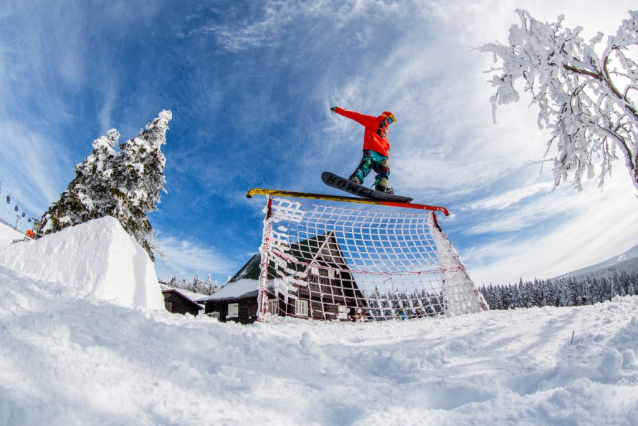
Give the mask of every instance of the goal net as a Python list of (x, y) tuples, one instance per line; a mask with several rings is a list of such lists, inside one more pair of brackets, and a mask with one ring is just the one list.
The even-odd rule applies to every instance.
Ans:
[(262, 320), (268, 315), (291, 316), (325, 320), (375, 320), (408, 319), (440, 315), (450, 316), (487, 310), (488, 306), (467, 273), (464, 265), (439, 225), (433, 211), (377, 207), (373, 209), (362, 209), (324, 205), (276, 197), (268, 197), (261, 249), (261, 272), (259, 286), (258, 315)]

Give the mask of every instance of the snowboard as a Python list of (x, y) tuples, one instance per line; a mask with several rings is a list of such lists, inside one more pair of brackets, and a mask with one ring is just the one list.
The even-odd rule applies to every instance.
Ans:
[(356, 183), (330, 172), (324, 171), (321, 176), (323, 182), (327, 185), (359, 197), (384, 201), (387, 201), (403, 203), (410, 203), (413, 199), (409, 197), (402, 196), (380, 192)]

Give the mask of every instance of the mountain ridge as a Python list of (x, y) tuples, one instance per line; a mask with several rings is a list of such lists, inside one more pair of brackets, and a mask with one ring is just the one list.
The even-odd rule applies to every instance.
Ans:
[(618, 264), (622, 262), (637, 258), (638, 258), (638, 244), (628, 250), (616, 256), (614, 256), (606, 260), (590, 266), (583, 268), (561, 275), (555, 278), (574, 277), (587, 275), (592, 273)]

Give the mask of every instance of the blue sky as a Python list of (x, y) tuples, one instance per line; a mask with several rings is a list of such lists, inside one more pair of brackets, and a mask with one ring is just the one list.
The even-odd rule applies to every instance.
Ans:
[[(134, 136), (164, 108), (174, 112), (164, 150), (168, 193), (150, 218), (170, 261), (156, 263), (161, 278), (211, 275), (222, 282), (239, 269), (260, 246), (263, 198), (245, 199), (245, 192), (253, 187), (334, 193), (319, 180), (324, 169), (347, 176), (360, 160), (362, 127), (328, 111), (334, 105), (372, 115), (391, 110), (399, 121), (390, 128), (392, 187), (422, 203), (444, 205), (454, 214), (440, 221), (477, 284), (551, 277), (603, 260), (638, 244), (638, 199), (622, 162), (616, 162), (614, 174), (601, 193), (592, 180), (580, 194), (566, 185), (551, 193), (552, 170), (530, 163), (544, 154), (547, 134), (536, 127), (537, 110), (525, 95), (519, 104), (498, 109), (498, 124), (492, 123), (488, 69), (493, 59), (473, 48), (492, 41), (506, 42), (508, 27), (519, 22), (513, 10), (524, 7), (540, 20), (549, 21), (564, 13), (566, 26), (585, 26), (585, 34), (614, 34), (633, 2), (488, 0), (484, 1), (226, 1), (10, 1), (0, 4), (0, 171), (3, 197), (9, 192), (29, 214), (40, 216), (74, 178), (73, 167), (91, 152), (91, 142), (116, 127), (124, 140)], [(12, 206), (2, 202), (0, 216), (15, 221)]]

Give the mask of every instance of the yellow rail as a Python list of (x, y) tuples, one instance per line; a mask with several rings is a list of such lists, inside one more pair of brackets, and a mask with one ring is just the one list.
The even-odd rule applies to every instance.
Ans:
[(253, 188), (246, 193), (247, 198), (251, 198), (255, 195), (260, 195), (286, 197), (335, 201), (349, 202), (363, 204), (379, 205), (406, 208), (422, 210), (436, 211), (441, 212), (448, 216), (449, 214), (448, 210), (444, 207), (410, 203), (405, 203), (372, 199), (352, 197), (309, 193), (277, 190), (257, 188)]

